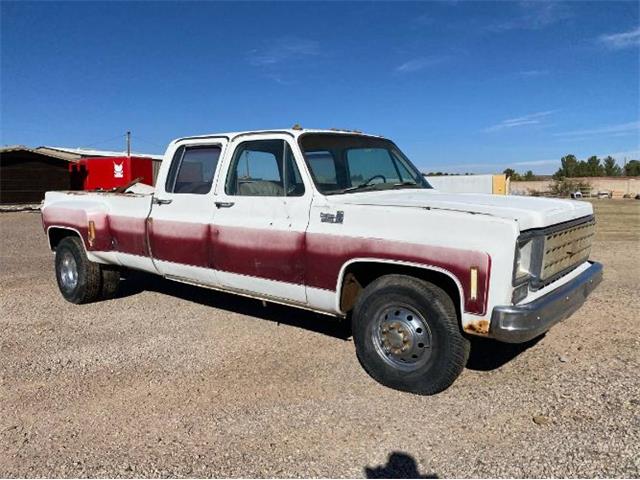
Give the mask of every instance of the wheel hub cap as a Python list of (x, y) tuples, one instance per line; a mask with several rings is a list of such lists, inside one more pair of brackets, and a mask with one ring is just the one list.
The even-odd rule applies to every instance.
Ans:
[(381, 312), (376, 320), (373, 332), (373, 340), (379, 353), (385, 361), (395, 367), (407, 370), (415, 369), (427, 362), (431, 355), (431, 332), (425, 320), (419, 313), (408, 307), (395, 306)]
[(73, 290), (76, 286), (78, 282), (78, 275), (77, 266), (74, 256), (69, 252), (64, 252), (61, 260), (60, 275), (60, 279), (63, 286), (66, 290)]

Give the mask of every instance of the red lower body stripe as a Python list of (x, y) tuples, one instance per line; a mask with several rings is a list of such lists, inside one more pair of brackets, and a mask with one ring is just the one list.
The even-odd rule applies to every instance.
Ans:
[[(463, 290), (465, 312), (485, 314), (490, 270), (490, 258), (488, 253), (378, 239), (336, 236), (325, 234), (254, 229), (158, 220), (149, 223), (149, 245), (147, 241), (146, 219), (101, 214), (92, 216), (73, 210), (64, 212), (57, 208), (48, 208), (43, 211), (43, 224), (47, 227), (61, 226), (78, 230), (87, 244), (87, 221), (93, 219), (96, 225), (96, 240), (91, 250), (102, 251), (114, 250), (135, 255), (148, 255), (150, 250), (155, 259), (213, 269), (334, 291), (342, 268), (349, 261), (358, 258), (389, 260), (433, 266), (447, 271), (457, 279)], [(478, 267), (478, 288), (476, 299), (471, 296), (471, 267)]]

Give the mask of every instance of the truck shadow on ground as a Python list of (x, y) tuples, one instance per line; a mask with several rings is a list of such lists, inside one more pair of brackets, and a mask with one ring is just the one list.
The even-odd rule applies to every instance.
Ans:
[(234, 313), (251, 316), (274, 322), (308, 330), (346, 341), (351, 339), (351, 326), (349, 320), (342, 320), (309, 311), (268, 302), (265, 306), (258, 300), (196, 286), (184, 284), (168, 280), (158, 276), (135, 271), (126, 273), (120, 284), (117, 299), (138, 294), (144, 291), (152, 291)]
[(435, 473), (423, 474), (419, 472), (416, 460), (411, 455), (401, 452), (392, 452), (389, 456), (387, 463), (376, 467), (364, 467), (364, 473), (366, 478), (375, 479), (434, 479), (439, 477)]
[(536, 345), (544, 336), (543, 335), (523, 343), (517, 344), (504, 343), (489, 339), (474, 337), (470, 338), (471, 344), (471, 348), (466, 367), (471, 370), (482, 371), (488, 371), (497, 369), (509, 362), (530, 348)]
[[(258, 300), (167, 280), (159, 276), (131, 270), (122, 279), (117, 297), (122, 298), (138, 294), (144, 291), (152, 291), (234, 313), (252, 316), (266, 320), (312, 331), (346, 341), (352, 338), (350, 319), (339, 320), (325, 315), (268, 302), (266, 307)], [(471, 336), (471, 351), (466, 367), (472, 370), (487, 371), (499, 368), (536, 344), (543, 336), (521, 344), (508, 344)]]

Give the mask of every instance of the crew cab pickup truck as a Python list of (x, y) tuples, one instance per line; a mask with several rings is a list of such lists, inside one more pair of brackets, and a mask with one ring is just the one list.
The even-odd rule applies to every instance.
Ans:
[(350, 319), (357, 356), (367, 372), (385, 386), (430, 395), (448, 387), (466, 366), (471, 334), (507, 342), (523, 342), (540, 335), (578, 309), (602, 278), (602, 265), (589, 260), (595, 222), (591, 204), (582, 201), (471, 194), (447, 194), (433, 189), (392, 140), (351, 131), (294, 129), (217, 134), (180, 138), (169, 144), (154, 188), (136, 185), (119, 192), (47, 192), (42, 209), (42, 222), (55, 258), (56, 279), (63, 297), (72, 303), (84, 303), (113, 296), (125, 269), (143, 270), (174, 280)]

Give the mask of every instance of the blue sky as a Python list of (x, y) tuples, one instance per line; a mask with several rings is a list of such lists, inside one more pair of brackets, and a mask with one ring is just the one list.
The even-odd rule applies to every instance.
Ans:
[(169, 140), (180, 136), (223, 131), (288, 127), (296, 123), (309, 128), (339, 127), (357, 129), (391, 137), (421, 169), (480, 173), (500, 171), (507, 167), (543, 173), (554, 172), (561, 156), (571, 152), (579, 156), (615, 154), (619, 161), (640, 157), (640, 15), (638, 2), (464, 2), (443, 1), (423, 3), (383, 2), (338, 3), (53, 3), (1, 2), (1, 144), (46, 145), (122, 149), (124, 131), (132, 130), (134, 150), (161, 154)]

